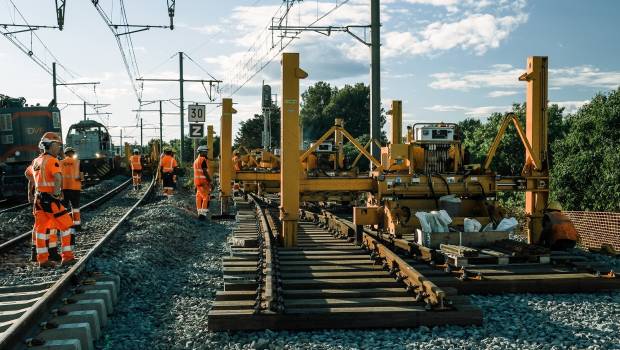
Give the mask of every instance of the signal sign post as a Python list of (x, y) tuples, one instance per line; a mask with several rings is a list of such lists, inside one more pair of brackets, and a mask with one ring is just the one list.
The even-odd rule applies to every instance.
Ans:
[(204, 137), (204, 124), (200, 123), (190, 123), (190, 130), (189, 134), (190, 138), (200, 139)]
[(189, 136), (193, 139), (194, 158), (196, 155), (197, 139), (202, 139), (204, 136), (204, 124), (206, 117), (206, 106), (198, 104), (188, 105), (188, 118), (190, 129)]
[(188, 108), (188, 119), (189, 123), (205, 123), (206, 107), (205, 105), (194, 104), (196, 105), (189, 105)]

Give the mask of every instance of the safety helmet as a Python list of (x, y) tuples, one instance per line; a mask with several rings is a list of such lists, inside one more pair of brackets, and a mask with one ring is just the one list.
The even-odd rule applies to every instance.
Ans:
[(208, 152), (208, 147), (206, 145), (202, 145), (197, 148), (197, 152), (201, 153), (202, 152)]
[(134, 154), (138, 154), (141, 152), (137, 149), (134, 149), (133, 152)]
[(232, 153), (235, 155), (239, 155), (241, 153), (237, 150), (236, 150)]
[(73, 152), (74, 153), (75, 153), (75, 149), (71, 147), (66, 147), (64, 150), (64, 152), (65, 154)]
[(60, 136), (57, 133), (53, 132), (47, 132), (45, 133), (44, 133), (41, 139), (39, 144), (39, 148), (45, 148), (49, 147), (50, 144), (54, 142), (62, 143)]
[(552, 201), (548, 203), (546, 210), (553, 211), (562, 211), (562, 207), (560, 203), (557, 201)]

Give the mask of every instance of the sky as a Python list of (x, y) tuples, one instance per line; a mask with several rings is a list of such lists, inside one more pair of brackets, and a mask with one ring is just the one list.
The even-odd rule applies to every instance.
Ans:
[[(101, 82), (94, 89), (92, 85), (72, 86), (78, 97), (64, 87), (58, 87), (58, 102), (62, 110), (63, 130), (83, 118), (82, 98), (91, 103), (110, 104), (98, 111), (112, 114), (87, 116), (108, 125), (116, 143), (122, 127), (126, 142), (139, 142), (138, 117), (143, 119), (145, 141), (158, 135), (158, 112), (143, 112), (137, 117), (138, 95), (144, 101), (164, 99), (164, 128), (164, 139), (179, 138), (179, 84), (175, 82), (136, 82), (136, 78), (179, 78), (178, 52), (185, 52), (184, 79), (215, 79), (223, 81), (207, 108), (207, 123), (219, 130), (220, 103), (222, 97), (232, 97), (238, 112), (233, 118), (234, 133), (242, 121), (260, 112), (260, 86), (264, 80), (280, 98), (280, 48), (285, 44), (284, 52), (300, 52), (301, 66), (309, 75), (301, 83), (301, 91), (320, 80), (339, 87), (360, 82), (369, 83), (369, 48), (346, 33), (334, 32), (329, 36), (310, 32), (301, 33), (296, 39), (282, 39), (268, 30), (273, 18), (283, 17), (282, 0), (213, 1), (209, 0), (176, 0), (175, 30), (154, 28), (130, 35), (136, 62), (130, 61), (131, 79), (126, 69), (114, 35), (90, 1), (68, 1), (64, 30), (46, 29), (14, 35), (46, 67), (58, 61), (58, 76), (66, 82)], [(569, 0), (381, 0), (381, 98), (383, 107), (388, 109), (391, 99), (403, 100), (403, 123), (438, 121), (452, 122), (468, 118), (484, 118), (492, 112), (506, 112), (514, 102), (525, 100), (525, 84), (516, 78), (524, 72), (527, 55), (549, 56), (549, 100), (566, 108), (565, 113), (573, 112), (596, 94), (618, 88), (620, 84), (620, 27), (617, 22), (620, 1), (610, 0), (585, 1)], [(48, 104), (52, 97), (52, 80), (50, 75), (5, 37), (0, 39), (0, 94), (25, 97), (29, 103)], [(288, 25), (301, 26), (315, 25), (326, 26), (368, 25), (370, 21), (369, 0), (306, 0), (292, 5), (287, 17)], [(101, 10), (115, 23), (120, 23), (123, 2), (128, 24), (169, 25), (165, 0), (100, 0)], [(54, 1), (28, 0), (0, 0), (0, 23), (25, 23), (43, 25), (56, 25)], [(199, 83), (185, 83), (185, 98), (189, 101), (209, 101), (208, 88)], [(127, 36), (120, 36), (123, 53), (131, 58)], [(364, 28), (353, 29), (360, 38), (371, 38)], [(152, 110), (158, 106), (153, 104), (141, 108)]]

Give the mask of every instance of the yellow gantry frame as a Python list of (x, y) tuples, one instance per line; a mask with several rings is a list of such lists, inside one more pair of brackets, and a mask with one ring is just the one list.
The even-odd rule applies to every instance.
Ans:
[(392, 100), (391, 107), (387, 114), (392, 116), (391, 130), (390, 139), (391, 144), (402, 144), (402, 101), (398, 100)]
[[(547, 153), (548, 145), (548, 58), (544, 56), (529, 56), (527, 62), (527, 71), (519, 77), (519, 81), (525, 81), (527, 85), (526, 102), (526, 137), (531, 146), (531, 150), (526, 156), (524, 175), (535, 177), (547, 177), (547, 180), (539, 180), (539, 187), (548, 187), (548, 179), (549, 173)], [(548, 203), (548, 192), (531, 192), (527, 191), (525, 202), (525, 210), (528, 220), (528, 243), (539, 243), (543, 227), (544, 210)]]
[(228, 214), (229, 208), (229, 201), (232, 194), (232, 184), (231, 184), (233, 168), (232, 167), (232, 115), (237, 112), (232, 106), (233, 104), (232, 99), (228, 98), (223, 98), (222, 103), (221, 128), (220, 133), (220, 162), (219, 166), (220, 178), (220, 194), (221, 206), (220, 210), (222, 215)]
[(307, 77), (307, 73), (299, 67), (299, 53), (283, 53), (281, 62), (282, 76), (281, 129), (281, 156), (280, 189), (281, 196), (280, 217), (282, 224), (282, 242), (284, 247), (294, 247), (297, 243), (297, 223), (299, 215), (301, 158), (299, 156), (300, 133), (299, 124), (299, 80)]
[(313, 152), (318, 148), (318, 146), (331, 136), (331, 134), (339, 132), (344, 136), (354, 145), (356, 149), (373, 163), (377, 168), (381, 167), (381, 163), (372, 156), (366, 149), (370, 142), (366, 146), (362, 146), (353, 136), (340, 125), (334, 125), (325, 133), (307, 150), (299, 157), (300, 162), (304, 160)]
[(532, 159), (532, 164), (535, 169), (542, 169), (542, 165), (538, 155), (534, 153), (525, 133), (520, 125), (516, 115), (513, 113), (508, 113), (503, 119), (498, 132), (488, 152), (483, 166), (483, 170), (487, 170), (495, 155), (501, 141), (510, 122), (512, 121), (516, 129), (522, 143), (526, 151), (526, 158)]
[(214, 130), (213, 125), (208, 125), (207, 128), (207, 136), (208, 158), (208, 171), (209, 175), (212, 180), (210, 181), (213, 181), (213, 176), (215, 167), (214, 158), (214, 149), (213, 151), (214, 143)]

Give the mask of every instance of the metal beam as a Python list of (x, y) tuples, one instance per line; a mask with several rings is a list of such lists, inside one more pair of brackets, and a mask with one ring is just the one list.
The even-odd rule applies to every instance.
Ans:
[(300, 138), (299, 127), (299, 98), (300, 94), (299, 87), (299, 80), (307, 77), (307, 73), (299, 67), (299, 53), (282, 53), (282, 82), (281, 125), (281, 173), (280, 188), (281, 196), (280, 217), (282, 224), (282, 237), (284, 247), (292, 247), (297, 245), (297, 223), (299, 215), (300, 174), (301, 164), (299, 154), (299, 142)]

